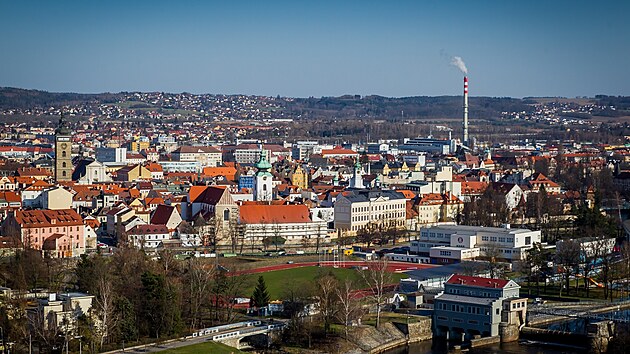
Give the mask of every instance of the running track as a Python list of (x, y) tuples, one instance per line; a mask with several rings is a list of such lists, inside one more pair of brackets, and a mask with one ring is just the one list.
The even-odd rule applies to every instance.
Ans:
[[(369, 267), (372, 262), (360, 261), (346, 261), (340, 262), (324, 261), (320, 262), (314, 261), (312, 262), (304, 262), (288, 264), (282, 264), (240, 271), (236, 274), (252, 274), (296, 268), (302, 267), (319, 266), (317, 265), (328, 267), (336, 266), (346, 268), (358, 266), (359, 267)], [(438, 266), (436, 265), (422, 264), (403, 262), (388, 262), (387, 270), (390, 272), (403, 272), (420, 269), (424, 269)]]

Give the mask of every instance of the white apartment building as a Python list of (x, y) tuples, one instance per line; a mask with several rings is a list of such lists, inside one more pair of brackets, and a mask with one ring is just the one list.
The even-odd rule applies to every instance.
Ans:
[(210, 166), (214, 167), (222, 165), (222, 153), (219, 149), (209, 146), (182, 146), (172, 152), (172, 159), (178, 161), (196, 161), (200, 163), (202, 167)]
[(406, 219), (406, 199), (403, 194), (392, 190), (373, 191), (369, 190), (356, 190), (358, 191), (346, 192), (338, 196), (334, 204), (334, 219), (335, 229), (340, 230), (345, 230), (353, 234), (358, 230), (372, 222), (379, 223), (388, 226), (403, 227)]
[(508, 224), (504, 227), (487, 227), (456, 225), (442, 225), (421, 228), (419, 239), (411, 241), (411, 252), (430, 256), (433, 262), (440, 263), (450, 263), (473, 259), (483, 255), (491, 248), (496, 248), (502, 258), (512, 261), (524, 259), (527, 250), (532, 248), (533, 244), (541, 241), (541, 232), (527, 229), (511, 229)]

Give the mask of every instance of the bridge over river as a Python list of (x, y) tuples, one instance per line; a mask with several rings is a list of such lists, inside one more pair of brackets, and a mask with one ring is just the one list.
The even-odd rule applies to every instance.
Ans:
[(592, 322), (608, 320), (620, 323), (630, 323), (630, 301), (618, 302), (600, 302), (590, 301), (588, 302), (554, 303), (531, 305), (528, 308), (528, 326), (537, 325), (569, 319), (586, 319)]

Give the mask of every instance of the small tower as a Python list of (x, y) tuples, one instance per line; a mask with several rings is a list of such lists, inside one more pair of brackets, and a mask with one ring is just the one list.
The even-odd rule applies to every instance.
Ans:
[(261, 148), (261, 152), (259, 161), (255, 166), (258, 170), (255, 175), (254, 180), (254, 201), (271, 201), (273, 198), (272, 191), (273, 185), (272, 183), (273, 175), (269, 172), (272, 166), (266, 159), (264, 149)]
[(59, 124), (55, 131), (55, 179), (57, 182), (62, 181), (71, 181), (73, 168), (71, 153), (71, 132), (69, 128), (64, 125), (63, 113), (59, 120)]
[(364, 188), (363, 178), (361, 174), (362, 167), (360, 161), (357, 159), (355, 166), (353, 175), (350, 180), (350, 184), (349, 187), (354, 188)]

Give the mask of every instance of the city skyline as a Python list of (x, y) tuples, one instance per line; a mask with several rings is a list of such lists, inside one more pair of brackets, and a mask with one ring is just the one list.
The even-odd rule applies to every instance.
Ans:
[(114, 1), (104, 3), (17, 1), (0, 1), (0, 29), (7, 35), (0, 38), (4, 53), (0, 58), (0, 85), (49, 91), (86, 93), (132, 91), (152, 91), (304, 97), (335, 96), (346, 94), (377, 95), (396, 97), (411, 96), (461, 95), (461, 73), (450, 64), (452, 56), (462, 56), (469, 69), (471, 96), (592, 96), (598, 94), (629, 95), (630, 71), (623, 69), (630, 58), (630, 49), (623, 45), (630, 27), (623, 17), (630, 9), (630, 4), (611, 1), (594, 3), (583, 1), (508, 3), (493, 1), (478, 4), (462, 2), (342, 2), (295, 3), (286, 1), (267, 2), (241, 1), (231, 3), (201, 2), (171, 3), (164, 1), (126, 3)]

